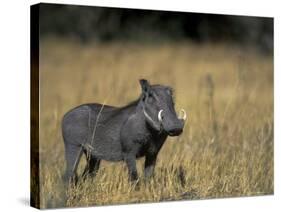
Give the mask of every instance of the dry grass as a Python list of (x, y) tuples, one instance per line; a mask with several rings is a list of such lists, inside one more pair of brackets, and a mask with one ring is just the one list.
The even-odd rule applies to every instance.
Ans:
[[(242, 49), (223, 45), (196, 45), (189, 43), (158, 45), (115, 44), (101, 45), (94, 44), (81, 46), (75, 42), (50, 39), (41, 42), (40, 59), (40, 181), (41, 208), (55, 207), (134, 203), (139, 202), (155, 202), (167, 200), (194, 199), (273, 194), (273, 57), (256, 54), (253, 50)], [(139, 189), (128, 183), (127, 169), (124, 163), (102, 162), (100, 171), (95, 179), (89, 179), (68, 190), (65, 200), (61, 177), (65, 167), (63, 143), (60, 126), (63, 114), (74, 106), (89, 102), (103, 102), (107, 99), (107, 104), (121, 106), (138, 97), (140, 90), (138, 82), (139, 78), (147, 78), (153, 83), (166, 84), (172, 86), (175, 90), (177, 108), (185, 108), (188, 112), (189, 120), (182, 135), (178, 138), (167, 140), (159, 155), (153, 179), (147, 182), (141, 180)], [(142, 177), (143, 159), (138, 162), (138, 169)], [(79, 174), (83, 168), (85, 160), (80, 164)]]

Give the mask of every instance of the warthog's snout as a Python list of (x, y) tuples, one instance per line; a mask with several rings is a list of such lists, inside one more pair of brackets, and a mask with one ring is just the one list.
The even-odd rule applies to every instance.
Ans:
[(179, 120), (179, 123), (178, 123), (172, 127), (167, 129), (167, 132), (169, 136), (177, 136), (181, 134), (183, 130), (184, 125), (184, 121), (183, 120)]
[(171, 136), (177, 136), (181, 134), (183, 130), (186, 119), (186, 112), (182, 109), (181, 109), (179, 114), (177, 118), (174, 119), (174, 121), (168, 121), (168, 124), (163, 121), (165, 119), (163, 115), (163, 110), (160, 110), (158, 114), (158, 118), (159, 122), (161, 122), (164, 127), (164, 129), (170, 137)]
[(183, 130), (182, 128), (177, 128), (173, 129), (169, 131), (168, 130), (168, 135), (171, 136), (177, 136), (181, 134)]

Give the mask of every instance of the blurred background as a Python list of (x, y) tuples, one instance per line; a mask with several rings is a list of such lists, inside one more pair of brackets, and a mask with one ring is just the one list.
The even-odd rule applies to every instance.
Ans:
[(127, 9), (79, 6), (48, 4), (50, 5), (42, 5), (40, 15), (40, 35), (44, 38), (48, 36), (70, 37), (75, 38), (81, 42), (85, 43), (93, 41), (98, 42), (130, 41), (139, 42), (155, 42), (159, 43), (164, 42), (189, 40), (197, 43), (216, 42), (229, 42), (241, 45), (253, 46), (266, 53), (272, 53), (273, 47), (273, 18), (252, 17), (225, 15), (161, 11)]
[[(97, 205), (159, 201), (273, 194), (274, 183), (273, 176), (273, 18), (220, 15), (182, 12), (155, 11), (145, 10), (49, 4), (40, 4), (40, 135), (40, 181), (41, 207), (46, 208), (51, 207)], [(127, 180), (127, 170), (123, 163), (102, 162), (101, 169), (95, 179), (87, 179), (68, 192), (66, 200), (63, 198), (64, 190), (61, 179), (65, 165), (63, 140), (61, 134), (61, 121), (64, 114), (69, 110), (84, 103), (95, 102), (118, 106), (123, 106), (139, 97), (141, 89), (138, 80), (144, 77), (153, 84), (169, 85), (174, 89), (176, 109), (183, 108), (188, 112), (188, 121), (181, 136), (176, 138), (169, 138), (161, 150), (157, 160), (155, 176), (148, 183), (141, 183), (140, 190), (135, 190)], [(138, 169), (143, 177), (143, 160), (138, 160)], [(85, 161), (83, 157), (79, 170), (81, 174)]]

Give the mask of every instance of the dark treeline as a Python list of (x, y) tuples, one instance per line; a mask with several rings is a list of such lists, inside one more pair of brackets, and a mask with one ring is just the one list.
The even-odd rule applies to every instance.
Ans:
[(54, 4), (40, 4), (40, 36), (52, 35), (77, 38), (83, 42), (93, 41), (104, 42), (120, 40), (125, 41), (125, 40), (141, 42), (148, 41), (156, 42), (170, 40), (176, 41), (187, 40), (191, 40), (197, 42), (214, 42), (219, 41), (234, 42), (241, 45), (247, 45), (256, 47), (267, 52), (272, 52), (273, 48), (273, 18), (251, 17), (243, 16), (221, 15), (180, 12), (154, 11), (150, 10), (128, 9), (85, 6), (62, 5)]

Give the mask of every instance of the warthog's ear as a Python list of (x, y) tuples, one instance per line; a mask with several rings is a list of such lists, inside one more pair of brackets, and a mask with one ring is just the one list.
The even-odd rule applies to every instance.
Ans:
[(140, 82), (142, 89), (143, 94), (147, 95), (150, 89), (150, 85), (148, 81), (144, 79), (141, 79)]

